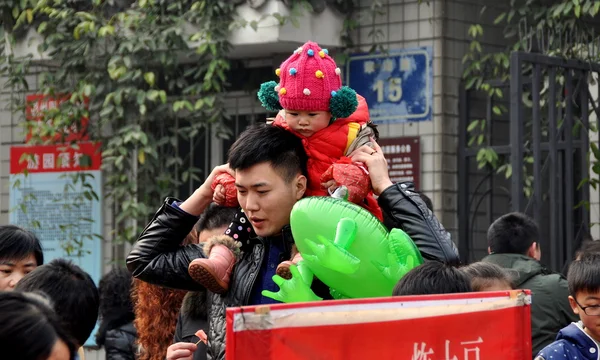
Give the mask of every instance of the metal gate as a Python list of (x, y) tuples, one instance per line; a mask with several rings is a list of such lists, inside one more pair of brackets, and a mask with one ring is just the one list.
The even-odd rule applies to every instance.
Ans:
[[(509, 83), (492, 82), (492, 85), (508, 91), (510, 95), (507, 99), (497, 95), (491, 96), (461, 88), (460, 105), (458, 172), (459, 179), (459, 243), (463, 261), (471, 262), (481, 259), (487, 252), (486, 230), (498, 216), (510, 211), (519, 211), (532, 216), (539, 225), (541, 233), (542, 261), (554, 270), (560, 271), (573, 255), (580, 243), (589, 233), (589, 213), (590, 185), (583, 181), (589, 174), (589, 110), (599, 113), (597, 105), (598, 95), (590, 93), (589, 80), (600, 72), (600, 65), (533, 53), (515, 52), (511, 54)], [(477, 170), (476, 157), (481, 148), (494, 149), (500, 162), (511, 163), (512, 175), (508, 177), (490, 167)], [(469, 146), (469, 124), (477, 118), (486, 120), (485, 141), (481, 145)], [(495, 111), (497, 106), (505, 106), (508, 112)]]

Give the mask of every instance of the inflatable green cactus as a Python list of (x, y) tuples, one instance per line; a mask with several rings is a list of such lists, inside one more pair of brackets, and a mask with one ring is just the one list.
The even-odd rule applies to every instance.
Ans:
[(423, 260), (418, 249), (408, 235), (400, 229), (392, 229), (391, 233), (380, 221), (366, 210), (355, 204), (339, 199), (328, 197), (310, 197), (298, 201), (292, 209), (290, 221), (293, 236), (298, 249), (304, 260), (298, 264), (298, 268), (292, 268), (293, 279), (285, 280), (276, 275), (273, 280), (279, 285), (280, 291), (276, 293), (263, 290), (263, 295), (284, 302), (314, 301), (319, 299), (310, 289), (313, 275), (317, 277), (330, 288), (334, 298), (360, 298), (390, 296), (394, 287), (401, 277), (413, 268), (421, 264)]

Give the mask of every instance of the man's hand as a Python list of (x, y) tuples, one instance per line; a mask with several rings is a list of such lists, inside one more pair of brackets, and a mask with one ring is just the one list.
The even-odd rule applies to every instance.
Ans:
[(193, 353), (197, 350), (197, 346), (193, 343), (182, 342), (178, 342), (169, 346), (167, 350), (166, 360), (193, 360)]
[(214, 193), (211, 186), (216, 176), (223, 173), (228, 173), (232, 176), (236, 176), (227, 163), (214, 168), (205, 181), (192, 195), (179, 206), (183, 210), (189, 214), (199, 217), (213, 200)]
[(356, 162), (362, 162), (366, 166), (369, 173), (374, 194), (378, 196), (386, 189), (394, 184), (390, 181), (387, 162), (381, 149), (374, 139), (370, 139), (373, 147), (367, 146), (363, 146), (355, 150), (350, 156), (351, 159)]

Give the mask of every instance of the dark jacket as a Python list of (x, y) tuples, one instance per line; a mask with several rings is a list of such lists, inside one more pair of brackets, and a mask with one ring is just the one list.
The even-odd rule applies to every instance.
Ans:
[(537, 356), (534, 360), (549, 360), (553, 359), (574, 360), (597, 360), (600, 349), (590, 336), (585, 333), (581, 324), (577, 324), (573, 323), (561, 330), (558, 334), (556, 341), (544, 348)]
[[(171, 205), (176, 199), (168, 198), (142, 233), (127, 258), (127, 266), (134, 276), (144, 281), (158, 285), (194, 291), (202, 288), (188, 275), (188, 265), (194, 259), (205, 256), (201, 245), (179, 246), (196, 222), (196, 218)], [(448, 262), (458, 262), (458, 254), (449, 234), (427, 208), (417, 193), (414, 192), (412, 183), (392, 185), (380, 195), (378, 202), (390, 226), (402, 228), (413, 240), (420, 250), (424, 258)], [(265, 248), (271, 241), (267, 238), (257, 238), (250, 247), (244, 250), (232, 273), (229, 292), (223, 295), (213, 294), (208, 295), (209, 342), (208, 359), (225, 359), (225, 312), (227, 307), (235, 307), (249, 304), (250, 295), (261, 265), (264, 260)], [(291, 246), (293, 242), (289, 225), (282, 230), (283, 241)], [(325, 297), (323, 284), (315, 280), (312, 288), (318, 296)]]
[(136, 330), (132, 322), (131, 322), (117, 328), (106, 331), (106, 336), (104, 344), (106, 355), (106, 360), (136, 360), (137, 348), (135, 344), (137, 336)]
[(564, 327), (578, 319), (572, 311), (568, 299), (569, 294), (567, 281), (561, 274), (555, 273), (546, 268), (538, 261), (528, 256), (516, 254), (492, 254), (481, 260), (492, 263), (513, 271), (518, 275), (514, 286), (519, 289), (528, 289), (532, 291), (531, 319), (533, 354), (537, 353), (546, 346), (553, 342), (558, 332)]
[[(182, 342), (190, 342), (197, 343), (199, 339), (195, 334), (197, 330), (203, 329), (208, 335), (207, 304), (207, 295), (206, 291), (199, 291), (197, 292), (188, 292), (184, 298), (183, 302), (177, 322), (176, 330), (174, 336), (173, 343)], [(203, 342), (199, 342), (197, 350), (194, 353), (193, 360), (207, 360), (207, 350), (206, 346)]]

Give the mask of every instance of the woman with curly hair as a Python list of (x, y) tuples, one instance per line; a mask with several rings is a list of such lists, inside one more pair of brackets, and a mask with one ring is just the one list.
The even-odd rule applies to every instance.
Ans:
[[(140, 347), (139, 360), (164, 360), (167, 348), (171, 345), (173, 338), (180, 308), (182, 304), (186, 291), (171, 289), (157, 286), (135, 279), (134, 282), (133, 299), (135, 306), (135, 326), (138, 332), (138, 343)], [(197, 232), (195, 228), (187, 237), (183, 244), (185, 245), (198, 242)]]
[(113, 269), (102, 278), (99, 284), (100, 302), (99, 310), (100, 320), (100, 326), (96, 337), (96, 341), (99, 346), (104, 346), (106, 354), (106, 360), (132, 360), (136, 359), (137, 350), (135, 345), (136, 335), (136, 330), (133, 324), (134, 317), (133, 306), (131, 298), (132, 276), (126, 268), (118, 267)]

